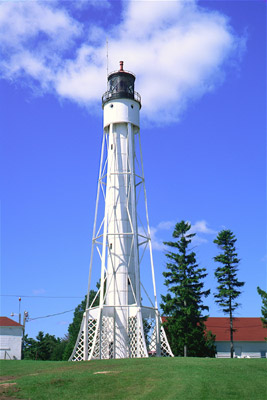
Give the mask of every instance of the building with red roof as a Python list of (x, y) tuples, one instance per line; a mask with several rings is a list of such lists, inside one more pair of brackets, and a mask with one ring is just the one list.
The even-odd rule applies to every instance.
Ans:
[[(261, 318), (255, 317), (245, 317), (243, 318), (234, 318), (233, 323), (233, 328), (235, 329), (234, 336), (234, 345), (235, 357), (266, 358), (267, 348), (267, 343), (265, 339), (267, 336), (267, 329), (263, 328)], [(217, 337), (215, 342), (217, 350), (217, 357), (230, 357), (230, 322), (229, 318), (221, 317), (209, 317), (205, 323), (207, 331), (211, 331)]]
[(20, 360), (21, 358), (22, 343), (23, 331), (23, 326), (20, 324), (7, 317), (0, 317), (0, 359), (15, 359)]
[[(264, 328), (260, 317), (245, 317), (243, 318), (234, 318), (233, 322), (233, 326), (235, 330), (234, 335), (234, 353), (235, 357), (246, 358), (267, 358), (267, 341), (264, 339), (267, 338), (267, 329)], [(207, 331), (211, 331), (216, 336), (215, 343), (217, 351), (216, 357), (221, 358), (230, 358), (230, 322), (229, 318), (223, 317), (209, 317), (205, 323)], [(167, 317), (162, 317), (162, 322), (166, 322)]]

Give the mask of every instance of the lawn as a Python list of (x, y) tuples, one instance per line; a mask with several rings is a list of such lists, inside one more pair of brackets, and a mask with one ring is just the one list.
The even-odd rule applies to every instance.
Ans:
[(136, 359), (108, 360), (84, 362), (12, 361), (0, 361), (1, 372), (0, 399), (62, 400), (111, 399), (138, 399), (169, 400), (180, 399), (227, 400), (234, 399), (263, 400), (267, 398), (267, 359), (219, 359), (183, 358), (151, 358), (147, 359)]

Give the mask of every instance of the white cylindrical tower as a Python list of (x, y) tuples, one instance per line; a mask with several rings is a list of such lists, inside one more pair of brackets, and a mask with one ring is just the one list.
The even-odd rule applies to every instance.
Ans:
[(135, 208), (136, 200), (134, 165), (135, 134), (139, 132), (139, 111), (141, 107), (140, 98), (134, 91), (135, 75), (123, 70), (123, 62), (120, 62), (120, 70), (109, 75), (108, 80), (108, 92), (103, 97), (104, 123), (104, 129), (109, 136), (108, 161), (108, 167), (106, 187), (106, 216), (108, 223), (107, 233), (108, 239), (108, 246), (106, 282), (106, 294), (105, 305), (115, 308), (115, 325), (117, 333), (114, 343), (114, 357), (127, 357), (128, 351), (128, 335), (127, 331), (128, 321), (128, 305), (140, 305), (140, 291), (139, 264), (137, 248), (137, 217)]
[[(164, 330), (160, 327), (161, 321), (158, 313), (150, 232), (148, 220), (142, 158), (140, 153), (141, 172), (136, 173), (137, 151), (136, 141), (140, 144), (139, 114), (141, 107), (141, 97), (134, 89), (135, 77), (132, 73), (125, 71), (121, 60), (119, 70), (108, 75), (108, 89), (102, 98), (104, 126), (96, 208), (89, 279), (87, 305), (77, 342), (70, 360), (88, 360), (98, 358), (148, 357), (150, 355), (172, 355)], [(150, 252), (151, 276), (154, 293), (154, 302), (149, 298), (151, 306), (142, 306), (141, 295), (141, 287), (147, 293), (140, 280), (140, 252), (140, 248), (145, 245), (143, 255), (147, 246)], [(101, 285), (95, 300), (89, 307), (89, 292), (94, 250), (96, 246), (101, 262)], [(138, 217), (136, 187), (143, 186), (147, 229), (143, 233), (138, 232), (137, 215)], [(99, 198), (102, 190), (105, 202), (104, 217), (97, 230)]]

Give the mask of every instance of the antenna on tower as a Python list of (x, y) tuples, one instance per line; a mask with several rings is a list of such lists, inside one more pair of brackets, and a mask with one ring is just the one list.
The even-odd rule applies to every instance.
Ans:
[[(106, 39), (106, 63), (107, 77), (108, 78), (108, 36)], [(107, 80), (107, 85), (108, 83), (108, 79)]]

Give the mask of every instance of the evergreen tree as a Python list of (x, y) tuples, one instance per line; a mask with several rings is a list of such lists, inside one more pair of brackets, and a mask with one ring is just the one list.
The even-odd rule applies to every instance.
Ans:
[(235, 246), (236, 239), (233, 233), (229, 230), (223, 230), (218, 233), (217, 237), (214, 241), (223, 252), (215, 257), (214, 258), (215, 262), (221, 263), (214, 273), (218, 283), (217, 292), (215, 295), (215, 300), (222, 308), (223, 312), (229, 315), (230, 325), (231, 358), (233, 358), (234, 349), (233, 338), (234, 331), (233, 324), (233, 314), (240, 304), (236, 300), (241, 293), (238, 289), (244, 286), (244, 282), (239, 282), (237, 276), (239, 260), (237, 257)]
[(168, 259), (167, 266), (167, 272), (163, 272), (164, 277), (166, 278), (164, 283), (168, 288), (168, 292), (166, 296), (161, 296), (163, 301), (161, 307), (166, 317), (166, 321), (165, 326), (170, 345), (174, 355), (195, 356), (214, 356), (215, 352), (214, 340), (214, 336), (210, 333), (206, 336), (204, 323), (207, 317), (202, 315), (203, 311), (208, 310), (208, 307), (203, 305), (202, 296), (206, 297), (210, 294), (210, 290), (203, 290), (204, 284), (202, 281), (207, 275), (205, 268), (198, 268), (196, 261), (195, 253), (189, 250), (188, 248), (195, 234), (189, 232), (191, 227), (189, 223), (182, 221), (176, 224), (173, 234), (175, 241), (163, 242), (174, 251), (168, 251), (166, 255)]
[(44, 334), (41, 330), (36, 337), (36, 339), (29, 338), (28, 335), (25, 335), (23, 353), (23, 359), (40, 360), (62, 360), (62, 352), (60, 353), (59, 349), (63, 346), (61, 338), (57, 338), (53, 335), (48, 334)]
[(37, 343), (35, 339), (28, 337), (27, 333), (24, 337), (23, 347), (22, 352), (22, 358), (28, 360), (33, 360), (36, 358), (37, 348)]
[(55, 347), (54, 348), (50, 358), (50, 360), (55, 361), (62, 361), (66, 346), (67, 346), (68, 340), (68, 338), (65, 334), (65, 337), (61, 338), (57, 338), (57, 342)]
[(258, 294), (261, 296), (262, 300), (262, 306), (261, 308), (262, 316), (261, 320), (264, 328), (267, 328), (267, 292), (266, 292), (258, 287), (257, 288)]

